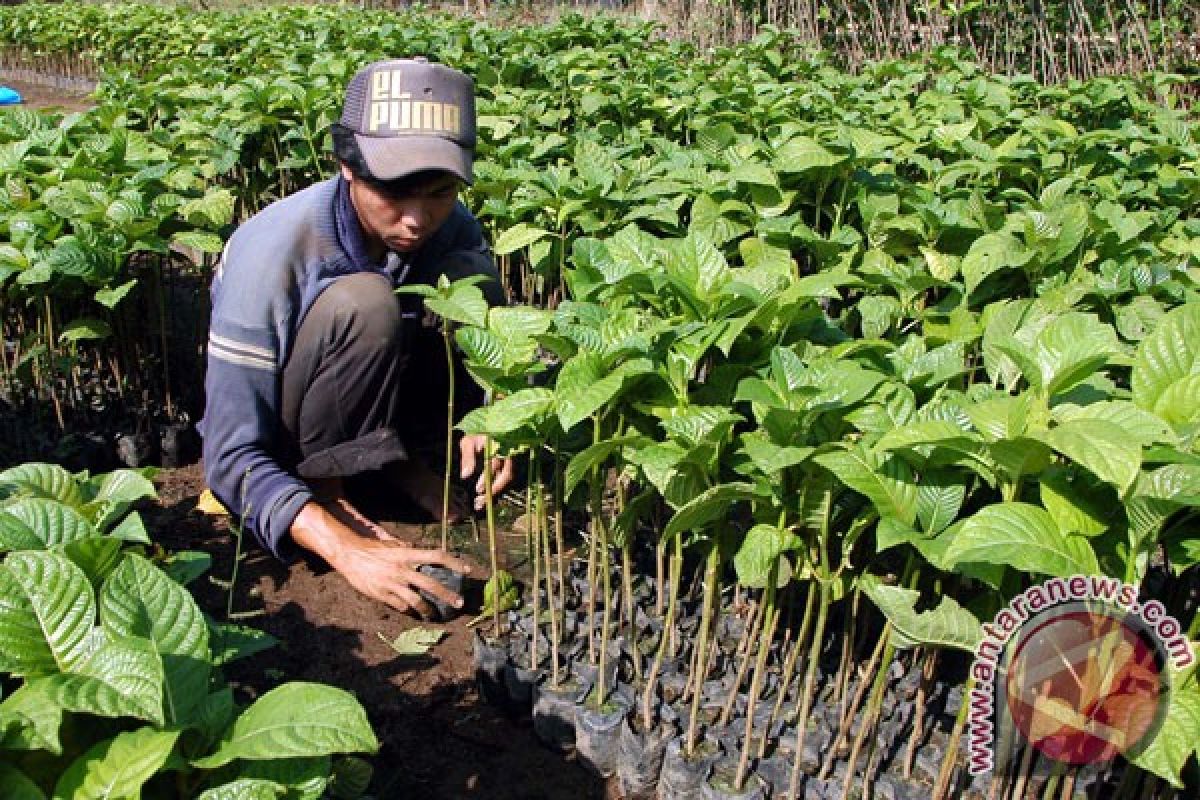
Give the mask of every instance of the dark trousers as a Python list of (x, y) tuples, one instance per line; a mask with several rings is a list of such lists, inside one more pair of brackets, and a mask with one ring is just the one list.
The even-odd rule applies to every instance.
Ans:
[[(290, 441), (298, 474), (305, 478), (351, 477), (411, 457), (420, 457), (432, 466), (443, 466), (449, 378), (442, 335), (438, 324), (423, 324), (424, 315), (420, 297), (395, 295), (387, 278), (376, 274), (360, 273), (339, 278), (320, 294), (300, 326), (282, 378), (282, 421)], [(485, 289), (490, 301), (502, 296), (490, 259), (468, 258), (442, 267), (451, 280), (482, 272), (497, 281)], [(482, 404), (482, 392), (462, 367), (455, 353), (456, 396), (455, 418)]]

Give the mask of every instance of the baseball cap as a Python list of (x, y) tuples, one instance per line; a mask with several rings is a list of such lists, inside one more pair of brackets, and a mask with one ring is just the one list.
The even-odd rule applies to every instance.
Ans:
[(475, 108), (473, 80), (461, 72), (420, 57), (373, 62), (357, 73), (348, 84), (340, 125), (352, 132), (372, 177), (382, 181), (394, 180), (417, 172), (436, 169), (449, 171), (469, 184), (473, 178), (473, 153), (476, 141)]

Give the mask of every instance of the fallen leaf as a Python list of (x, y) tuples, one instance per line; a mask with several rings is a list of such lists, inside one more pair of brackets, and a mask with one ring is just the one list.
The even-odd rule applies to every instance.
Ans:
[(210, 489), (204, 489), (197, 502), (195, 509), (201, 513), (208, 516), (229, 516), (229, 512), (225, 507), (215, 496)]
[(386, 643), (400, 656), (421, 656), (427, 654), (430, 648), (439, 643), (445, 635), (445, 631), (419, 627), (402, 632), (394, 640), (390, 640), (381, 633), (377, 633), (380, 639)]

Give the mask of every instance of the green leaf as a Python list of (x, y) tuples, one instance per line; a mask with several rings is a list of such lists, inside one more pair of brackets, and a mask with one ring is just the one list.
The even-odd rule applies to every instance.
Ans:
[(62, 753), (59, 732), (62, 724), (64, 711), (43, 688), (27, 683), (17, 689), (0, 704), (0, 750), (43, 750), (58, 755)]
[(550, 235), (550, 232), (542, 228), (529, 225), (527, 223), (521, 222), (507, 229), (497, 237), (493, 247), (494, 254), (501, 256), (508, 255), (524, 248), (545, 237)]
[(601, 441), (586, 448), (571, 459), (564, 472), (564, 496), (569, 498), (580, 483), (588, 479), (593, 468), (599, 467), (615, 453), (628, 446), (635, 447), (645, 445), (650, 441), (647, 437), (639, 435), (630, 435)]
[(796, 136), (783, 144), (777, 151), (771, 166), (776, 172), (794, 174), (804, 173), (810, 170), (834, 166), (845, 160), (845, 156), (835, 155), (811, 138), (803, 136)]
[(652, 366), (648, 359), (636, 359), (623, 363), (614, 370), (606, 370), (603, 359), (596, 354), (581, 352), (568, 361), (559, 373), (555, 388), (559, 421), (564, 430), (569, 430), (580, 422), (598, 412), (622, 391), (628, 380), (652, 371)]
[(271, 781), (287, 788), (287, 800), (322, 800), (328, 785), (332, 768), (332, 759), (327, 755), (312, 757), (282, 758), (250, 761), (240, 765), (239, 774), (246, 778)]
[(210, 644), (213, 665), (218, 667), (272, 648), (279, 643), (276, 638), (267, 633), (251, 627), (228, 623), (218, 624), (210, 622)]
[(662, 418), (662, 426), (671, 438), (680, 441), (690, 448), (703, 444), (721, 444), (736, 424), (741, 421), (741, 417), (722, 406), (712, 406), (692, 405), (682, 410), (672, 409), (670, 415)]
[(1046, 389), (1050, 396), (1066, 391), (1087, 378), (1120, 351), (1114, 330), (1090, 314), (1068, 313), (1053, 319), (1036, 337), (1032, 357), (1040, 371), (1039, 379), (1027, 377), (1034, 386)]
[(223, 251), (225, 243), (221, 236), (213, 233), (196, 231), (185, 231), (176, 234), (172, 240), (172, 244), (196, 250), (202, 253), (213, 254), (219, 254)]
[(837, 450), (815, 456), (813, 460), (830, 471), (844, 484), (870, 499), (882, 517), (892, 516), (910, 526), (915, 523), (917, 511), (917, 485), (910, 467), (900, 457), (890, 456), (883, 458), (875, 451), (854, 443), (843, 450)]
[(629, 454), (629, 459), (641, 469), (646, 478), (671, 506), (678, 509), (690, 502), (705, 489), (704, 476), (697, 465), (688, 459), (688, 453), (678, 443), (669, 442), (642, 448)]
[(157, 731), (150, 728), (142, 728), (121, 733), (92, 747), (72, 763), (59, 779), (54, 792), (54, 800), (113, 800), (140, 796), (142, 786), (165, 765), (179, 736), (179, 731)]
[(1043, 433), (1038, 437), (1051, 447), (1094, 474), (1099, 478), (1116, 486), (1120, 493), (1124, 494), (1137, 478), (1141, 464), (1141, 448), (1137, 440), (1113, 423), (1097, 420), (1083, 420), (1071, 422), (1065, 422)]
[(961, 262), (960, 267), (967, 293), (971, 294), (988, 276), (999, 270), (1007, 268), (1019, 268), (1029, 261), (1032, 255), (1016, 238), (1007, 233), (989, 233), (980, 237), (971, 246)]
[(115, 637), (139, 637), (150, 642), (163, 665), (163, 706), (168, 724), (186, 724), (205, 697), (211, 670), (208, 629), (199, 607), (189, 592), (144, 558), (131, 552), (103, 586), (99, 605), (101, 625)]
[(1106, 498), (1085, 478), (1085, 474), (1077, 474), (1072, 470), (1054, 466), (1039, 476), (1040, 498), (1043, 505), (1054, 520), (1060, 531), (1091, 537), (1104, 532), (1110, 524), (1111, 506), (1105, 509), (1104, 502)]
[(868, 573), (859, 577), (858, 585), (892, 624), (893, 632), (892, 642), (902, 650), (920, 646), (947, 647), (973, 652), (982, 638), (982, 627), (978, 619), (949, 596), (943, 594), (936, 608), (919, 612), (915, 610), (921, 596), (918, 591), (884, 584), (875, 576)]
[(487, 301), (481, 289), (474, 285), (455, 285), (445, 294), (438, 293), (425, 299), (425, 306), (431, 311), (444, 319), (457, 323), (481, 326), (486, 325), (488, 306)]
[(784, 446), (776, 444), (759, 430), (742, 436), (742, 450), (759, 470), (770, 477), (782, 471), (805, 462), (816, 449), (809, 447)]
[(363, 759), (355, 756), (347, 756), (339, 759), (334, 763), (333, 772), (330, 782), (330, 794), (333, 800), (359, 800), (368, 790), (374, 771), (370, 763)]
[(966, 563), (984, 563), (1008, 566), (1019, 571), (1060, 577), (1101, 574), (1095, 554), (1086, 539), (1062, 533), (1048, 512), (1038, 506), (1017, 502), (988, 505), (966, 520), (947, 548), (945, 558), (950, 569)]
[(272, 781), (258, 779), (242, 778), (207, 790), (198, 795), (197, 800), (276, 800), (288, 792), (286, 787)]
[(503, 612), (519, 606), (520, 602), (519, 588), (511, 574), (504, 570), (497, 570), (485, 583), (483, 595), (483, 606), (481, 615), (475, 619), (480, 620), (496, 611)]
[(178, 209), (178, 214), (192, 224), (201, 225), (213, 228), (219, 228), (229, 224), (233, 219), (235, 199), (231, 191), (225, 188), (209, 189), (203, 196), (184, 202)]
[(127, 508), (144, 499), (156, 499), (157, 492), (152, 482), (139, 471), (128, 469), (120, 469), (107, 474), (95, 477), (88, 481), (85, 487), (86, 497), (90, 504), (110, 504)]
[(790, 568), (785, 562), (779, 562), (783, 555), (795, 545), (795, 537), (787, 531), (780, 530), (777, 526), (760, 524), (753, 527), (746, 534), (734, 558), (734, 565), (738, 580), (742, 585), (753, 588), (764, 588), (768, 585), (772, 567), (777, 564), (776, 586), (780, 588), (787, 585), (791, 578)]
[(127, 542), (139, 544), (150, 544), (150, 538), (140, 514), (136, 512), (132, 512), (107, 534), (112, 538)]
[(85, 518), (72, 508), (58, 501), (36, 497), (20, 499), (6, 508), (6, 512), (21, 522), (48, 548), (79, 540), (93, 537), (97, 534)]
[(426, 655), (431, 648), (439, 643), (446, 634), (446, 631), (420, 627), (415, 627), (402, 632), (393, 639), (389, 639), (381, 633), (377, 633), (378, 637), (383, 641), (399, 655), (405, 657), (413, 657)]
[(966, 495), (965, 475), (959, 475), (949, 472), (929, 472), (921, 476), (917, 494), (917, 516), (923, 530), (929, 535), (938, 535), (956, 520), (962, 508)]
[(25, 522), (6, 512), (0, 511), (0, 552), (16, 550), (37, 550), (46, 549), (47, 545), (43, 538), (35, 533)]
[(213, 561), (211, 554), (201, 551), (175, 551), (169, 555), (161, 565), (161, 569), (173, 580), (181, 586), (186, 586), (211, 568)]
[(84, 571), (93, 587), (99, 588), (104, 581), (117, 567), (123, 556), (121, 542), (112, 538), (95, 536), (74, 541), (62, 546), (61, 550), (70, 560)]
[(164, 724), (163, 705), (163, 666), (149, 641), (131, 637), (105, 641), (71, 672), (36, 679), (36, 685), (50, 695), (66, 710), (108, 717), (136, 717), (160, 726)]
[(1139, 753), (1130, 757), (1133, 764), (1162, 778), (1178, 789), (1185, 788), (1180, 774), (1188, 760), (1197, 750), (1197, 744), (1200, 740), (1200, 686), (1193, 682), (1188, 687), (1173, 687), (1168, 696), (1167, 714), (1152, 742)]
[(1067, 405), (1056, 406), (1053, 410), (1054, 417), (1063, 422), (1075, 422), (1087, 420), (1099, 420), (1116, 425), (1145, 448), (1155, 444), (1173, 442), (1175, 438), (1167, 424), (1159, 416), (1139, 408), (1130, 401), (1120, 401), (1103, 401), (1080, 407)]
[(227, 764), (235, 759), (258, 760), (312, 756), (354, 752), (376, 752), (378, 743), (357, 700), (347, 692), (333, 687), (303, 682), (291, 682), (266, 693), (242, 713), (226, 733), (213, 754), (193, 762), (198, 768), (209, 769)]
[(666, 539), (685, 531), (697, 530), (726, 515), (733, 503), (754, 497), (754, 485), (747, 483), (724, 483), (707, 489), (678, 510), (669, 521), (661, 535)]
[(65, 326), (59, 336), (60, 343), (74, 344), (80, 341), (104, 339), (113, 333), (107, 322), (94, 318), (81, 318), (72, 321)]
[(110, 310), (115, 308), (129, 293), (137, 285), (137, 280), (133, 279), (119, 286), (100, 289), (96, 291), (94, 297), (96, 301)]
[(73, 475), (59, 465), (44, 463), (27, 463), (0, 472), (0, 485), (13, 488), (19, 493), (26, 493), (36, 497), (51, 498), (69, 506), (76, 506), (83, 502), (83, 496), (78, 482)]
[(528, 425), (539, 426), (542, 420), (552, 412), (555, 402), (555, 393), (547, 389), (539, 388), (530, 388), (521, 390), (471, 412), (462, 419), (457, 428), (468, 434), (485, 434), (496, 436), (512, 433)]
[(0, 796), (8, 800), (45, 800), (45, 795), (34, 782), (14, 766), (0, 761)]
[(20, 552), (10, 555), (0, 567), (0, 670), (26, 675), (68, 670), (82, 663), (86, 656), (89, 638), (96, 616), (94, 593), (85, 573), (61, 554), (50, 552)]
[(1160, 399), (1171, 386), (1200, 372), (1200, 304), (1186, 303), (1168, 314), (1153, 333), (1143, 339), (1137, 350), (1131, 377), (1132, 398), (1136, 405), (1147, 410), (1155, 411)]

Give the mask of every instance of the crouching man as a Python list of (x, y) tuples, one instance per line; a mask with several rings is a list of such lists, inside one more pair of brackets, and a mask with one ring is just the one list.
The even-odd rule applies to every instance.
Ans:
[[(206, 412), (203, 424), (205, 476), (214, 494), (278, 557), (291, 560), (302, 548), (321, 557), (361, 593), (406, 612), (430, 613), (420, 590), (458, 607), (462, 599), (416, 569), (424, 563), (467, 573), (469, 565), (442, 550), (417, 549), (395, 539), (351, 505), (342, 480), (374, 471), (438, 518), (441, 512), (441, 477), (420, 457), (414, 443), (444, 437), (447, 378), (441, 339), (421, 325), (421, 299), (393, 293), (399, 285), (483, 275), (489, 303), (503, 302), (503, 292), (479, 224), (457, 198), (461, 187), (472, 182), (475, 123), (473, 83), (459, 71), (418, 58), (371, 63), (349, 83), (341, 120), (332, 130), (340, 174), (274, 203), (241, 226), (230, 239), (212, 287), (213, 310), (207, 351)], [(461, 476), (473, 475), (485, 446), (484, 438), (467, 436), (460, 441)], [(512, 464), (496, 459), (496, 492), (511, 481)]]

